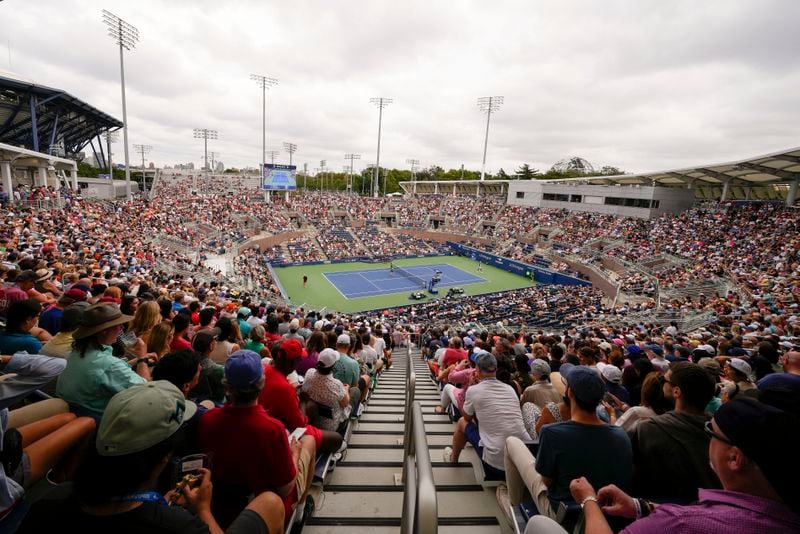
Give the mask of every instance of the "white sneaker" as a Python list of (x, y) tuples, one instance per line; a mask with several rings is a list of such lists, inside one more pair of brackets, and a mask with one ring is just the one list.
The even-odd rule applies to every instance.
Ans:
[(500, 484), (496, 490), (496, 499), (499, 506), (504, 513), (504, 515), (509, 523), (509, 525), (513, 527), (515, 523), (515, 519), (514, 517), (507, 486), (504, 484)]
[(443, 449), (443, 458), (444, 462), (451, 463), (453, 463), (453, 451), (452, 447), (448, 446)]

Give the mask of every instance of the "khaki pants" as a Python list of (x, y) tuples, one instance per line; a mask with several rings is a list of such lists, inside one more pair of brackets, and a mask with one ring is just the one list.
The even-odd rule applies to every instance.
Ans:
[(507, 437), (504, 460), (506, 479), (510, 500), (513, 505), (517, 505), (523, 500), (525, 489), (529, 491), (541, 515), (554, 519), (556, 518), (556, 511), (552, 510), (548, 496), (547, 487), (544, 483), (541, 476), (535, 469), (535, 459), (525, 444), (519, 439), (515, 437)]

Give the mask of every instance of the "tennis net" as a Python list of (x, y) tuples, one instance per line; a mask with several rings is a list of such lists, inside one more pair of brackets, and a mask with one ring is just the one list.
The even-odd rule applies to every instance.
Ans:
[(412, 281), (416, 283), (421, 287), (425, 287), (427, 283), (424, 279), (416, 275), (401, 267), (395, 266), (395, 271)]

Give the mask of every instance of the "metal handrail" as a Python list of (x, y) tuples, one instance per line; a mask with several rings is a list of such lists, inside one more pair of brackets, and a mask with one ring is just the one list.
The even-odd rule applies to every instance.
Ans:
[[(411, 454), (412, 448), (412, 430), (411, 426), (412, 420), (412, 404), (415, 399), (415, 394), (416, 374), (413, 370), (413, 363), (411, 360), (410, 350), (407, 349), (406, 388), (406, 396), (404, 408), (404, 458), (406, 458)], [(404, 468), (402, 481), (406, 482), (406, 472)]]
[[(438, 509), (436, 489), (433, 476), (430, 454), (427, 444), (421, 403), (415, 400), (411, 407), (411, 416), (410, 423), (406, 419), (406, 428), (411, 427), (411, 431), (406, 433), (411, 437), (405, 446), (410, 451), (404, 458), (404, 477), (405, 485), (403, 509), (403, 515), (401, 521), (401, 534), (436, 534), (438, 530)], [(417, 444), (421, 444), (418, 452)]]

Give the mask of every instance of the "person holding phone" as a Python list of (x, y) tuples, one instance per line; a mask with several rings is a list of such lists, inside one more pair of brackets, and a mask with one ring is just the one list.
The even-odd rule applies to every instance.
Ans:
[[(85, 460), (79, 467), (71, 491), (53, 491), (53, 497), (36, 502), (28, 513), (19, 530), (22, 534), (59, 531), (82, 532), (114, 532), (120, 534), (140, 532), (209, 533), (217, 534), (223, 532), (211, 510), (212, 486), (212, 471), (202, 467), (197, 469), (198, 478), (192, 483), (162, 495), (156, 485), (161, 473), (170, 462), (176, 440), (183, 423), (194, 415), (196, 407), (191, 401), (187, 401), (179, 389), (167, 381), (156, 381), (134, 386), (115, 395), (108, 404), (94, 444)], [(251, 532), (258, 533), (281, 532), (285, 512), (280, 497), (273, 492), (263, 492), (253, 499), (225, 531), (231, 533)]]

